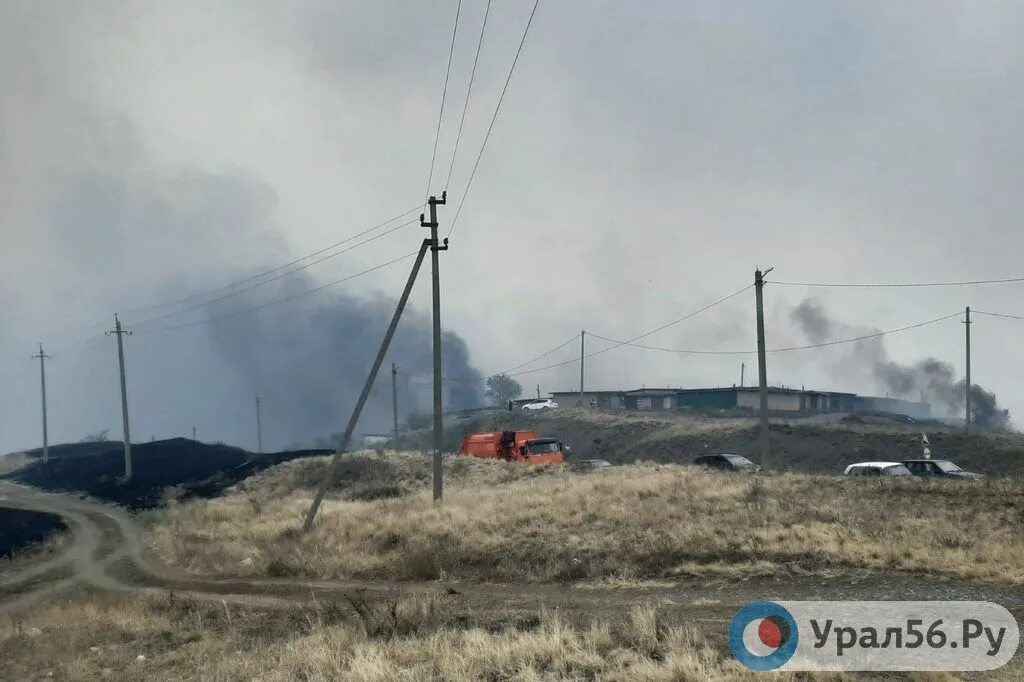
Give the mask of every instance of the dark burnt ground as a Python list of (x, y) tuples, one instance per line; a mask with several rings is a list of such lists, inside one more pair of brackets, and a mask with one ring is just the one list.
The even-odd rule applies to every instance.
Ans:
[(27, 547), (45, 540), (53, 534), (64, 531), (66, 527), (63, 521), (57, 516), (41, 512), (7, 508), (0, 506), (0, 559), (8, 558), (12, 559)]
[[(744, 455), (758, 462), (758, 422), (754, 415), (741, 418), (734, 412), (715, 416), (689, 411), (604, 411), (561, 408), (542, 412), (513, 411), (486, 411), (462, 419), (456, 415), (446, 416), (444, 449), (455, 452), (468, 433), (507, 430), (535, 430), (540, 437), (556, 437), (574, 449), (568, 459), (605, 459), (615, 464), (648, 461), (685, 464), (704, 453), (726, 452)], [(837, 416), (833, 424), (821, 420), (773, 417), (770, 429), (773, 452), (773, 467), (796, 472), (841, 474), (848, 463), (871, 460), (897, 461), (921, 456), (921, 433), (928, 434), (933, 459), (950, 459), (964, 468), (991, 476), (1024, 476), (1024, 435), (1018, 433), (968, 432), (934, 422), (916, 423), (901, 417), (866, 415)], [(397, 449), (420, 450), (430, 448), (430, 432), (413, 432), (400, 438)]]
[(245, 478), (268, 467), (297, 458), (329, 453), (324, 450), (301, 450), (262, 454), (256, 454), (243, 449), (219, 444), (210, 444), (179, 438), (132, 446), (133, 478), (128, 484), (122, 481), (124, 466), (123, 446), (120, 442), (71, 444), (51, 448), (49, 462), (44, 466), (39, 458), (24, 467), (8, 474), (4, 478), (50, 491), (78, 492), (135, 509), (156, 507), (168, 499), (196, 496), (212, 496)]

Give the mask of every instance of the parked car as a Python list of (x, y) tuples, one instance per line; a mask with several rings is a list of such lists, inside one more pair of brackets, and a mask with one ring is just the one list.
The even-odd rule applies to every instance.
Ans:
[(694, 460), (694, 464), (703, 466), (714, 469), (751, 473), (761, 472), (762, 467), (743, 456), (732, 454), (713, 454), (699, 456)]
[(557, 403), (550, 399), (538, 399), (525, 404), (522, 407), (523, 410), (534, 410), (555, 409), (559, 407)]
[(949, 460), (915, 459), (910, 460), (903, 460), (902, 464), (915, 476), (927, 476), (961, 480), (978, 480), (984, 477), (980, 474), (966, 471)]
[(612, 467), (613, 465), (606, 460), (600, 459), (588, 459), (586, 460), (578, 460), (570, 463), (570, 468), (575, 471), (586, 472), (599, 470)]
[(910, 476), (911, 472), (902, 463), (898, 462), (872, 461), (874, 462), (864, 462), (852, 464), (846, 467), (844, 474), (852, 476)]

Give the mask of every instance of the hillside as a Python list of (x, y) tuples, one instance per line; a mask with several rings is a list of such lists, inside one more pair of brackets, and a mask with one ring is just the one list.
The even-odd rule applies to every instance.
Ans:
[[(684, 463), (705, 452), (732, 452), (758, 460), (757, 449), (758, 422), (751, 418), (713, 418), (666, 413), (615, 412), (568, 409), (547, 412), (499, 411), (483, 413), (470, 419), (448, 420), (445, 436), (445, 451), (456, 451), (464, 434), (478, 431), (535, 430), (542, 436), (558, 438), (573, 449), (570, 459), (602, 458), (615, 463), (645, 461)], [(933, 458), (950, 458), (966, 469), (997, 476), (1024, 474), (1024, 435), (1013, 433), (966, 433), (948, 426), (906, 424), (898, 420), (867, 416), (850, 416), (832, 423), (810, 419), (774, 420), (770, 426), (775, 468), (797, 472), (838, 473), (849, 463), (871, 459), (897, 460), (921, 456), (921, 433), (928, 434)], [(397, 448), (412, 450), (428, 448), (431, 436), (426, 430), (401, 437)]]
[(382, 580), (434, 580), (444, 576), (455, 580), (505, 582), (557, 582), (707, 578), (834, 576), (860, 572), (908, 572), (1019, 585), (1024, 583), (1020, 508), (1024, 495), (1020, 480), (992, 479), (975, 485), (913, 477), (877, 479), (799, 474), (752, 476), (709, 471), (693, 466), (637, 464), (578, 474), (559, 466), (526, 467), (520, 464), (453, 456), (445, 458), (445, 494), (442, 506), (431, 500), (428, 462), (417, 453), (367, 452), (344, 455), (342, 475), (310, 534), (298, 530), (317, 483), (325, 476), (328, 458), (320, 457), (286, 463), (253, 477), (218, 497), (170, 505), (153, 527), (153, 546), (171, 563), (201, 574), (290, 576)]
[(126, 485), (120, 480), (124, 470), (123, 448), (121, 442), (70, 444), (51, 447), (49, 462), (44, 466), (40, 459), (35, 458), (26, 465), (1, 477), (47, 490), (80, 492), (133, 508), (148, 508), (159, 504), (167, 498), (214, 494), (256, 472), (291, 459), (325, 453), (321, 450), (288, 451), (259, 455), (239, 448), (218, 444), (209, 444), (182, 438), (132, 445), (133, 479)]

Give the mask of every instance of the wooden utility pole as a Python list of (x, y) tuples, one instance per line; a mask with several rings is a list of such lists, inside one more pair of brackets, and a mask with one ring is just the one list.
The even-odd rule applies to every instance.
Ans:
[(303, 527), (304, 531), (310, 531), (317, 512), (328, 490), (333, 486), (337, 473), (337, 466), (341, 456), (346, 450), (363, 408), (375, 381), (413, 287), (427, 250), (432, 246), (432, 240), (426, 239), (422, 243), (408, 280), (398, 303), (393, 317), (378, 352), (342, 437), (340, 444), (331, 461), (327, 476), (325, 476), (307, 514)]
[(581, 407), (583, 406), (584, 392), (584, 379), (585, 375), (584, 373), (585, 351), (585, 336), (586, 334), (585, 330), (581, 330), (581, 340), (580, 363), (580, 378), (579, 401)]
[(966, 336), (966, 375), (965, 380), (966, 384), (965, 389), (965, 431), (969, 431), (972, 425), (971, 398), (971, 338), (970, 334), (971, 324), (971, 310), (968, 305), (965, 310), (965, 320), (964, 320)]
[(132, 477), (131, 445), (126, 380), (126, 373), (123, 346), (123, 337), (133, 333), (123, 329), (116, 313), (115, 315), (115, 330), (107, 331), (106, 336), (113, 334), (117, 336), (118, 353), (120, 374), (123, 427), (124, 454), (125, 466), (124, 481), (129, 482)]
[(257, 432), (257, 444), (258, 448), (257, 453), (262, 454), (263, 452), (261, 422), (261, 396), (257, 395), (255, 397), (256, 422)]
[(397, 367), (395, 363), (391, 363), (391, 370), (392, 396), (393, 418), (393, 436), (394, 448), (398, 448), (399, 429), (397, 391)]
[(430, 218), (428, 223), (422, 213), (420, 217), (421, 226), (430, 228), (430, 240), (432, 275), (433, 348), (433, 498), (435, 502), (440, 501), (443, 495), (442, 449), (443, 441), (442, 401), (443, 397), (441, 339), (440, 298), (439, 265), (439, 252), (448, 249), (448, 238), (443, 239), (443, 246), (438, 239), (437, 205), (446, 205), (446, 190), (440, 200), (433, 196), (428, 199)]
[(538, 400), (541, 398), (541, 394), (539, 384), (537, 384), (536, 389), (536, 396)]
[(45, 354), (41, 343), (40, 342), (38, 355), (30, 356), (34, 359), (38, 358), (40, 362), (41, 394), (42, 408), (43, 453), (41, 458), (44, 465), (48, 462), (48, 433), (47, 410), (46, 388), (45, 367), (45, 360), (53, 358)]
[(769, 471), (771, 452), (768, 416), (768, 395), (763, 300), (764, 275), (768, 274), (773, 268), (763, 271), (755, 270), (756, 323), (759, 372), (759, 397), (761, 465), (765, 472)]

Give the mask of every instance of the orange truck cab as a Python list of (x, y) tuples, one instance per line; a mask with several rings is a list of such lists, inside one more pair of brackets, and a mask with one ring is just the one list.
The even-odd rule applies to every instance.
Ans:
[(565, 463), (564, 446), (560, 441), (550, 438), (538, 438), (536, 431), (503, 431), (471, 434), (464, 437), (460, 450), (461, 454), (475, 457), (501, 459), (509, 461), (519, 461), (530, 464), (551, 463)]

